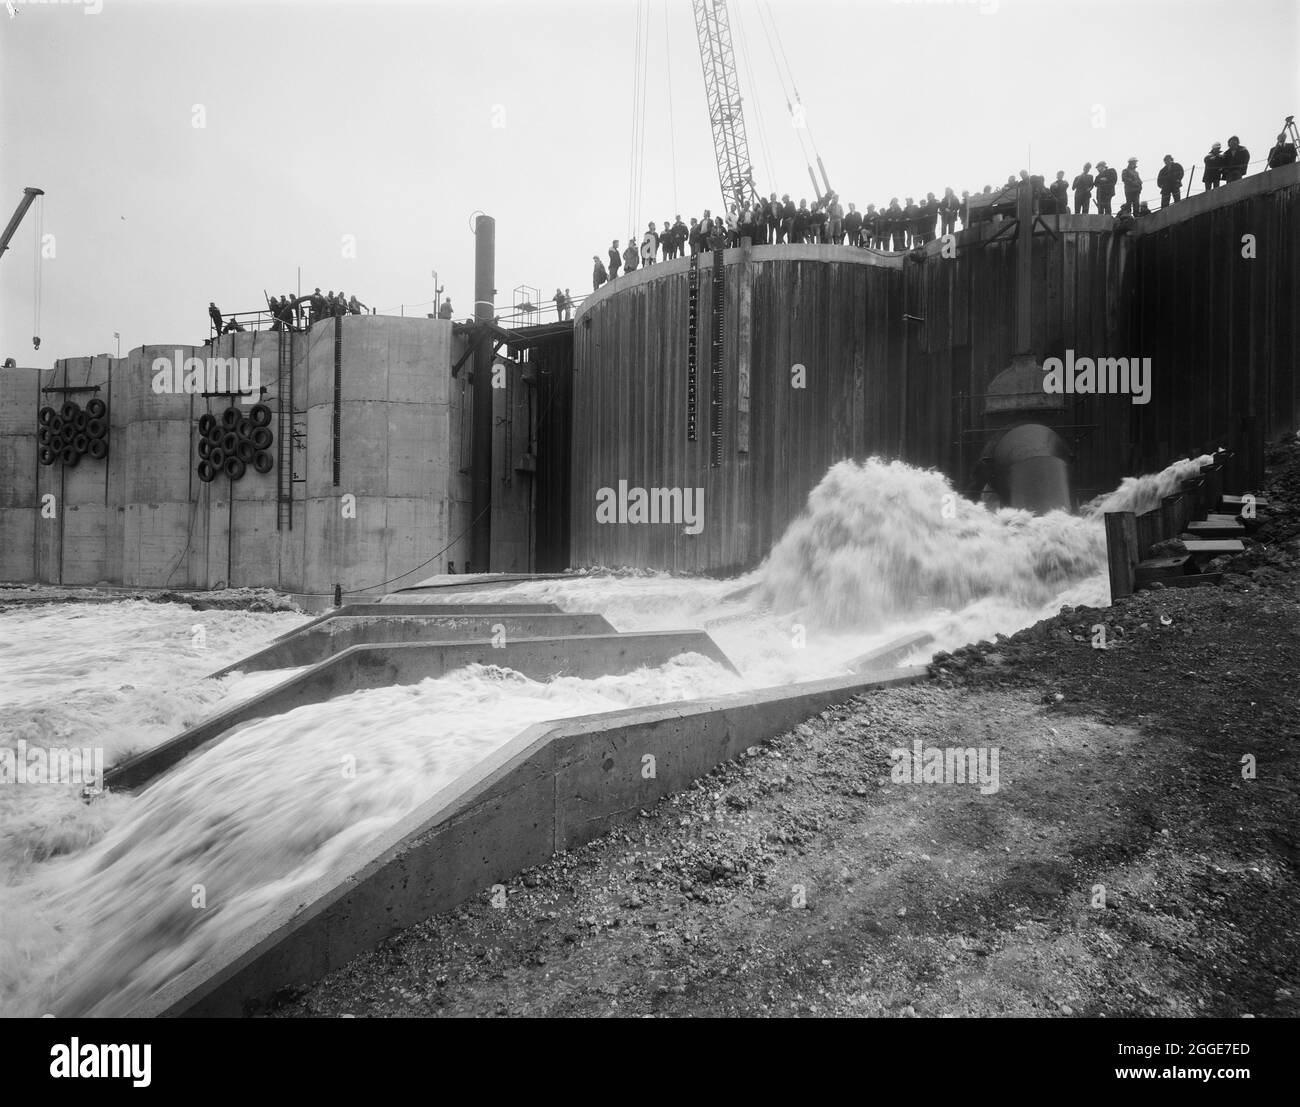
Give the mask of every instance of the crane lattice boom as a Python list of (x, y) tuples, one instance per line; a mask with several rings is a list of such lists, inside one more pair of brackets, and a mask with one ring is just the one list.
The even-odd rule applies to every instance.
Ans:
[(732, 204), (743, 206), (755, 199), (756, 192), (753, 180), (728, 14), (725, 0), (693, 0), (693, 5), (720, 185), (725, 207)]

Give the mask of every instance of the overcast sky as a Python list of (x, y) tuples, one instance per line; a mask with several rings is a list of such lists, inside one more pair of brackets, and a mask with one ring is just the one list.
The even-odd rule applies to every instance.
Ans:
[[(384, 312), (428, 313), (436, 268), (460, 317), (472, 311), (474, 211), (497, 218), (497, 305), (509, 311), (515, 285), (590, 290), (591, 256), (650, 220), (720, 207), (693, 17), (689, 1), (362, 3), (92, 0), (92, 4), (14, 2), (16, 17), (0, 8), (0, 223), (30, 184), (45, 189), (43, 228), (56, 253), (43, 264), (42, 350), (33, 354), (35, 207), (0, 262), (0, 355), (26, 365), (103, 352), (149, 343), (202, 342), (209, 299), (228, 311), (259, 308), (268, 293), (318, 286), (349, 291)], [(1213, 142), (1235, 133), (1262, 159), (1287, 114), (1300, 113), (1300, 5), (1294, 0), (840, 2), (731, 0), (730, 8), (756, 176), (762, 189), (811, 196), (805, 160), (782, 93), (792, 77), (834, 188), (861, 206), (911, 194), (996, 184), (1023, 167), (1049, 175), (1103, 159), (1120, 168), (1134, 154), (1149, 181), (1168, 151), (1192, 169)], [(631, 181), (638, 11), (647, 12), (643, 171)]]

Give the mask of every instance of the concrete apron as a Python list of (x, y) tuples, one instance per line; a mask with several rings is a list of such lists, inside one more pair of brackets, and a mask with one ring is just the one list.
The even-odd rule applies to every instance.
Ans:
[(158, 746), (126, 760), (105, 773), (104, 784), (115, 790), (138, 788), (191, 753), (221, 737), (240, 724), (365, 689), (417, 683), (474, 663), (497, 665), (541, 682), (557, 676), (593, 677), (626, 673), (644, 666), (655, 668), (684, 653), (701, 653), (734, 672), (735, 668), (706, 633), (699, 630), (600, 634), (554, 638), (508, 639), (499, 649), (486, 642), (435, 642), (353, 646), (248, 700), (235, 705)]
[[(397, 930), (453, 907), (521, 871), (597, 837), (754, 744), (777, 736), (818, 712), (868, 691), (924, 679), (924, 669), (915, 668), (867, 677), (841, 677), (704, 700), (652, 706), (533, 725), (373, 841), (355, 849), (336, 870), (183, 973), (131, 1012), (135, 1016), (251, 1016), (268, 1010), (274, 998), (303, 989)], [(656, 760), (653, 779), (642, 775), (648, 754)]]
[(522, 615), (496, 613), (469, 615), (446, 614), (391, 615), (387, 613), (373, 615), (339, 614), (278, 639), (266, 648), (209, 675), (212, 680), (236, 672), (250, 672), (297, 667), (318, 663), (354, 645), (411, 642), (477, 641), (490, 645), (498, 636), (507, 642), (514, 639), (613, 634), (615, 629), (600, 615), (587, 613)]

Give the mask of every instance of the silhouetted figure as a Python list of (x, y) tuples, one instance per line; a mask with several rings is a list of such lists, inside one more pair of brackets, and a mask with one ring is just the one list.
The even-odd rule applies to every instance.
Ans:
[(1087, 214), (1095, 182), (1095, 178), (1091, 172), (1092, 167), (1091, 163), (1085, 163), (1082, 172), (1073, 179), (1072, 186), (1074, 197), (1074, 214)]
[(1135, 157), (1130, 157), (1122, 176), (1125, 198), (1124, 207), (1132, 214), (1136, 214), (1143, 182), (1137, 167), (1139, 160)]
[(555, 304), (557, 312), (557, 320), (563, 320), (565, 308), (565, 297), (563, 292), (557, 287), (553, 300)]
[(688, 236), (687, 227), (679, 213), (676, 218), (671, 229), (674, 246), (674, 257), (685, 256)]
[(888, 229), (892, 238), (892, 250), (897, 251), (906, 250), (907, 226), (906, 214), (896, 198), (892, 198), (886, 213)]
[(1204, 159), (1203, 184), (1206, 191), (1219, 187), (1222, 182), (1222, 177), (1224, 161), (1220, 143), (1215, 142)]
[(348, 300), (349, 312), (354, 315), (359, 315), (366, 306), (358, 300), (354, 293)]
[(1166, 154), (1163, 159), (1163, 164), (1157, 175), (1157, 183), (1161, 196), (1161, 208), (1167, 207), (1170, 202), (1178, 202), (1181, 198), (1181, 188), (1184, 175), (1184, 169), (1182, 165), (1176, 162), (1171, 154)]
[(223, 322), (222, 314), (213, 301), (210, 301), (208, 313), (216, 334), (221, 334)]
[(609, 264), (609, 275), (608, 280), (611, 282), (617, 278), (622, 264), (622, 257), (619, 246), (619, 240), (613, 240), (611, 246), (608, 250)]
[(1297, 152), (1295, 144), (1288, 141), (1287, 133), (1278, 133), (1276, 145), (1269, 150), (1266, 169), (1276, 169), (1294, 163), (1297, 159)]
[(794, 226), (798, 208), (790, 198), (788, 194), (783, 194), (781, 204), (781, 215), (777, 243), (793, 242)]
[(1069, 184), (1065, 178), (1065, 174), (1062, 170), (1057, 172), (1056, 178), (1049, 187), (1053, 202), (1053, 206), (1055, 214), (1069, 214)]
[(863, 214), (856, 209), (855, 203), (850, 202), (848, 211), (843, 218), (843, 228), (846, 239), (848, 245), (858, 247), (862, 245), (861, 235), (863, 226)]
[(439, 309), (438, 316), (441, 319), (450, 320), (453, 316), (453, 307), (449, 297), (444, 299), (443, 303)]
[(1227, 150), (1223, 154), (1224, 167), (1222, 177), (1224, 183), (1230, 183), (1241, 179), (1247, 172), (1249, 161), (1249, 150), (1241, 145), (1238, 137), (1234, 135), (1229, 138)]
[(636, 270), (638, 266), (640, 257), (638, 248), (635, 244), (635, 234), (629, 236), (629, 245), (625, 248), (623, 256), (624, 262), (625, 272), (629, 274)]
[(1112, 201), (1118, 182), (1117, 172), (1104, 161), (1097, 162), (1098, 172), (1096, 176), (1096, 202), (1098, 214), (1113, 215), (1112, 206)]
[(227, 321), (222, 332), (223, 334), (234, 333), (245, 333), (245, 328), (233, 317)]
[(598, 255), (593, 255), (593, 291), (599, 289), (609, 278), (604, 265)]
[(309, 299), (310, 309), (309, 322), (313, 323), (324, 317), (326, 301), (318, 285)]
[(655, 263), (658, 246), (659, 236), (654, 222), (650, 222), (642, 240), (640, 253), (642, 266), (648, 266)]

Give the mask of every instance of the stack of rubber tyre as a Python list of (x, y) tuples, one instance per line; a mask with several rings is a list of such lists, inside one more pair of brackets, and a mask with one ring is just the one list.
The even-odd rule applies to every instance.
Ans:
[(108, 454), (108, 410), (105, 401), (95, 398), (89, 401), (84, 409), (74, 401), (65, 401), (59, 409), (47, 406), (40, 408), (38, 415), (38, 454), (41, 465), (52, 465), (59, 460), (67, 468), (75, 467), (83, 456), (88, 454), (93, 460), (104, 460)]
[(219, 414), (206, 413), (198, 420), (197, 474), (204, 483), (210, 482), (222, 472), (232, 481), (241, 480), (250, 466), (260, 474), (267, 474), (275, 467), (271, 451), (275, 436), (269, 427), (273, 415), (266, 404), (254, 404), (246, 413), (233, 404)]

